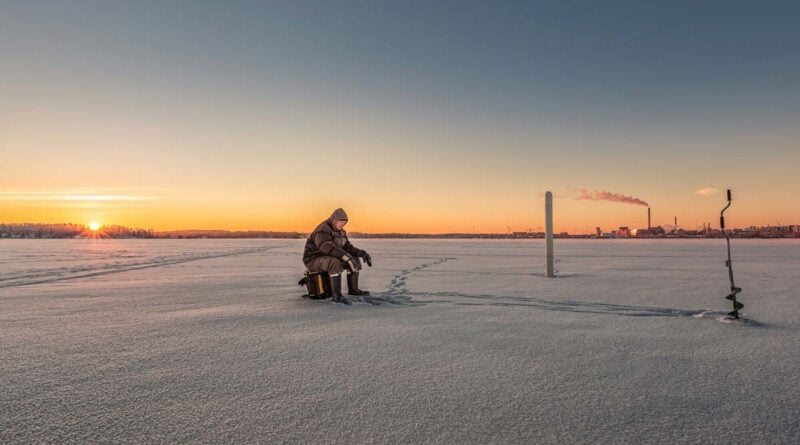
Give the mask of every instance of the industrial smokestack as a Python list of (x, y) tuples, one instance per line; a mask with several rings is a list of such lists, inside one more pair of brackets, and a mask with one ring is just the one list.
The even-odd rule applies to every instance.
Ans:
[(674, 225), (676, 229), (677, 227), (677, 216), (675, 216), (674, 219)]
[(648, 206), (648, 230), (651, 229), (651, 210)]

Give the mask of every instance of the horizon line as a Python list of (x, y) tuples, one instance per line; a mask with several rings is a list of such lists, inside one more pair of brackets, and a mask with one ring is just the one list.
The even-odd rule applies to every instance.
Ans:
[[(312, 231), (257, 229), (243, 229), (239, 230), (223, 229), (181, 229), (163, 230), (141, 227), (132, 227), (115, 224), (101, 225), (100, 230), (107, 228), (119, 228), (129, 230), (142, 230), (150, 232), (166, 234), (184, 232), (218, 232), (237, 233), (258, 232), (292, 234), (308, 234)], [(516, 234), (525, 234), (529, 235), (546, 234), (542, 231), (477, 232), (393, 232), (375, 232), (353, 231), (349, 234), (376, 236), (386, 235), (401, 236), (444, 236), (461, 235), (508, 236)], [(10, 223), (0, 222), (0, 226), (23, 226), (28, 225), (37, 226), (79, 226), (88, 229), (90, 224), (80, 223), (46, 223), (36, 222)], [(800, 228), (800, 224), (788, 224), (786, 225), (777, 225), (738, 227), (727, 228), (728, 231), (752, 229), (761, 229), (775, 227), (795, 227)], [(584, 235), (595, 236), (596, 232), (583, 233), (564, 231), (554, 232), (554, 235)], [(659, 225), (648, 228), (627, 229), (631, 231), (645, 231), (659, 228), (664, 230), (664, 226)], [(687, 229), (678, 227), (677, 229), (686, 232), (700, 232), (700, 229)], [(624, 227), (601, 232), (604, 233), (615, 233)], [(711, 231), (720, 231), (720, 228), (709, 227), (704, 230)]]

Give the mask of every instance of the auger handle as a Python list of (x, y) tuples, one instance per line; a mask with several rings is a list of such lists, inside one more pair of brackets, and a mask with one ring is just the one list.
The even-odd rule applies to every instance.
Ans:
[(731, 190), (727, 188), (727, 198), (728, 204), (722, 209), (720, 217), (720, 228), (725, 230), (724, 212), (729, 208), (731, 204), (732, 198)]

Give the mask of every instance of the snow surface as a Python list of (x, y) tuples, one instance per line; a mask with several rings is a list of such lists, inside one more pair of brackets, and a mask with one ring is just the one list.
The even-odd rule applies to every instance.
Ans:
[(717, 319), (729, 309), (724, 240), (556, 240), (558, 279), (544, 278), (543, 241), (389, 240), (353, 240), (372, 254), (376, 266), (363, 272), (362, 286), (376, 293), (370, 302), (346, 306), (300, 298), (302, 240), (2, 240), (0, 251), (0, 443), (157, 443), (162, 442), (229, 443), (325, 442), (330, 443), (800, 443), (800, 243), (796, 240), (737, 240), (732, 240), (735, 274), (748, 323), (722, 323)]

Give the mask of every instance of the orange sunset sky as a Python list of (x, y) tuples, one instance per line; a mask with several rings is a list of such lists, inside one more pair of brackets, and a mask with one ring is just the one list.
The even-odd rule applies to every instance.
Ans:
[(726, 187), (734, 190), (734, 204), (727, 214), (730, 226), (800, 224), (800, 124), (800, 69), (797, 27), (777, 12), (762, 11), (749, 27), (753, 12), (680, 16), (646, 9), (618, 11), (512, 6), (490, 8), (478, 5), (458, 12), (431, 5), (421, 8), (367, 4), (351, 6), (243, 3), (236, 8), (198, 3), (10, 2), (0, 8), (0, 223), (61, 222), (115, 224), (156, 229), (204, 229), (308, 231), (338, 206), (350, 213), (350, 231), (419, 233), (537, 231), (544, 225), (544, 191), (555, 193), (555, 230), (589, 234), (594, 228), (647, 227), (647, 209), (641, 205), (578, 199), (581, 190), (614, 192), (648, 202), (653, 211), (653, 225), (671, 224), (677, 215), (679, 226), (692, 230), (707, 221), (716, 227)]

